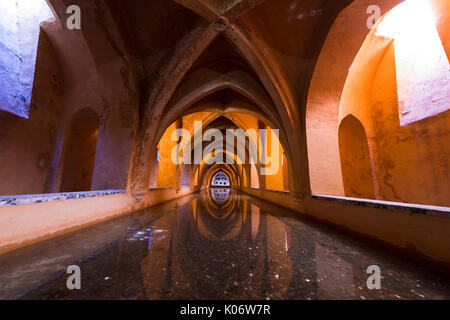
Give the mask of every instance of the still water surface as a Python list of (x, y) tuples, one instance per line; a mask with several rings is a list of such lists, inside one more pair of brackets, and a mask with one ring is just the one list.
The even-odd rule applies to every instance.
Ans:
[[(202, 194), (193, 195), (138, 212), (134, 214), (0, 256), (0, 298), (9, 299), (242, 299), (450, 299), (450, 284), (449, 280), (406, 258), (379, 248), (374, 244), (340, 233), (335, 230), (298, 217), (286, 210), (226, 189), (216, 188)], [(68, 290), (66, 286), (68, 275), (64, 272), (70, 264), (81, 267), (81, 290)], [(368, 290), (366, 283), (369, 276), (366, 271), (369, 265), (379, 265), (382, 271), (381, 290)]]

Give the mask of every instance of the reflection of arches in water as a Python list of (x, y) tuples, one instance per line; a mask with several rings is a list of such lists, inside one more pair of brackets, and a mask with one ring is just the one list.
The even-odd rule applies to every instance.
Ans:
[(230, 188), (211, 188), (212, 190), (217, 189), (226, 189), (230, 190), (229, 197), (224, 203), (220, 204), (216, 202), (213, 198), (213, 193), (209, 191), (206, 195), (206, 201), (203, 201), (204, 207), (210, 216), (216, 219), (225, 220), (236, 211), (236, 206), (238, 206), (237, 195), (236, 193), (232, 192)]
[[(174, 268), (171, 275), (179, 283), (183, 283), (191, 289), (194, 288), (195, 293), (189, 292), (189, 296), (196, 298), (200, 296), (211, 298), (216, 297), (225, 299), (227, 295), (223, 293), (223, 288), (232, 285), (231, 292), (237, 290), (240, 294), (246, 292), (232, 283), (244, 283), (243, 279), (247, 279), (250, 270), (261, 261), (261, 256), (249, 254), (249, 249), (253, 244), (249, 231), (251, 227), (250, 215), (245, 212), (248, 208), (243, 202), (232, 194), (235, 209), (224, 219), (219, 219), (210, 215), (203, 201), (198, 201), (196, 207), (187, 207), (185, 214), (180, 215), (173, 244), (158, 248), (170, 248), (174, 251), (164, 256), (178, 257), (171, 262)], [(174, 286), (173, 291), (178, 297), (184, 295), (183, 286)], [(208, 277), (192, 277), (192, 272), (207, 272)], [(260, 237), (256, 243), (259, 248), (265, 248)], [(187, 210), (196, 210), (196, 214), (190, 212)], [(161, 264), (154, 264), (162, 270)]]
[(196, 224), (198, 232), (204, 237), (210, 240), (227, 240), (234, 238), (242, 232), (243, 226), (248, 218), (247, 201), (238, 198), (237, 193), (230, 192), (229, 199), (222, 205), (217, 204), (212, 198), (212, 193), (208, 193), (206, 199), (197, 206), (195, 215), (196, 219)]
[(229, 187), (230, 185), (230, 180), (227, 174), (222, 171), (220, 171), (216, 173), (213, 178), (212, 181), (211, 185), (214, 187)]
[[(308, 279), (315, 279), (315, 270), (304, 270), (310, 262), (304, 263), (293, 259), (292, 263), (289, 255), (297, 256), (306, 247), (307, 252), (314, 255), (314, 247), (300, 235), (296, 237), (303, 245), (294, 247), (295, 251), (292, 251), (290, 229), (284, 222), (262, 210), (255, 204), (230, 189), (230, 199), (226, 205), (233, 208), (224, 219), (211, 214), (208, 204), (213, 202), (211, 192), (205, 193), (206, 197), (194, 197), (192, 204), (186, 202), (170, 213), (152, 223), (152, 229), (161, 231), (153, 234), (149, 255), (141, 262), (141, 270), (146, 288), (154, 288), (147, 291), (150, 298), (161, 299), (190, 297), (194, 299), (204, 298), (213, 299), (226, 299), (231, 296), (237, 299), (252, 299), (261, 287), (261, 282), (265, 285), (263, 293), (270, 292), (271, 296), (286, 299), (299, 296), (309, 289), (317, 290), (313, 281), (302, 286), (306, 275)], [(203, 271), (204, 277), (192, 277), (192, 274), (201, 274)], [(229, 291), (224, 292), (225, 286)], [(168, 276), (172, 280), (167, 282)]]
[(230, 198), (230, 189), (228, 188), (215, 188), (211, 189), (211, 194), (212, 198), (218, 205), (222, 205), (226, 203)]

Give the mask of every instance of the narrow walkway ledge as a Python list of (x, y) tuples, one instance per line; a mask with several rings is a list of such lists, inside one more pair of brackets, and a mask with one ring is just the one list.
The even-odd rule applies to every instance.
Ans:
[(75, 197), (63, 200), (37, 203), (31, 203), (24, 205), (18, 205), (0, 206), (0, 254), (9, 251), (83, 228), (105, 221), (109, 219), (134, 212), (138, 209), (134, 203), (134, 199), (131, 195), (123, 194), (111, 194), (107, 196), (96, 196), (90, 193), (91, 196)]
[(9, 196), (0, 196), (0, 206), (11, 206), (32, 204), (39, 203), (51, 202), (61, 200), (77, 199), (107, 196), (121, 194), (125, 194), (125, 190), (101, 190), (97, 191), (77, 192), (62, 193), (44, 194), (21, 195)]
[(450, 218), (450, 207), (446, 207), (425, 205), (404, 203), (400, 202), (382, 201), (378, 200), (344, 197), (324, 195), (313, 195), (312, 198), (315, 199), (355, 205), (366, 207), (382, 209), (386, 209), (396, 211), (400, 211), (407, 212), (411, 214), (418, 214), (441, 217), (446, 218)]
[[(290, 192), (286, 190), (276, 190), (268, 189), (264, 189), (264, 191), (275, 193), (288, 194), (290, 194)], [(259, 190), (261, 189), (255, 188), (250, 188), (255, 190)]]
[(137, 202), (135, 198), (123, 190), (109, 190), (86, 192), (39, 195), (2, 197), (9, 199), (20, 199), (20, 201), (0, 206), (0, 254), (44, 240), (84, 228), (161, 203), (183, 197), (193, 192), (193, 187), (184, 187), (177, 191), (175, 188), (160, 188), (148, 190), (141, 201)]

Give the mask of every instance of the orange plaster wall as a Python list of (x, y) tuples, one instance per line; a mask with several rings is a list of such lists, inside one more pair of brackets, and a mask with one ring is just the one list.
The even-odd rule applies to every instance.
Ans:
[(379, 194), (382, 199), (412, 203), (429, 204), (440, 206), (450, 206), (450, 177), (449, 173), (450, 145), (450, 111), (401, 127), (399, 123), (395, 75), (394, 49), (391, 45), (380, 64), (373, 83), (371, 99), (371, 119), (373, 131), (371, 135), (376, 173), (378, 177), (379, 189)]
[(246, 129), (253, 129), (257, 130), (258, 126), (258, 119), (253, 116), (247, 114), (241, 113), (235, 113), (231, 114), (232, 119), (233, 118), (236, 118), (238, 122), (242, 124), (242, 126)]
[[(370, 31), (367, 27), (367, 20), (370, 16), (366, 13), (368, 6), (375, 4), (372, 0), (355, 0), (339, 14), (328, 34), (315, 68), (309, 89), (306, 116), (307, 142), (311, 190), (313, 194), (324, 194), (341, 196), (345, 195), (341, 170), (338, 136), (338, 128), (339, 124), (338, 115), (342, 91), (349, 73), (349, 69)], [(383, 15), (403, 0), (379, 0), (376, 3), (381, 9)]]
[(197, 112), (184, 116), (183, 119), (183, 128), (189, 130), (193, 136), (194, 122), (197, 121), (203, 121), (203, 124), (207, 124), (204, 122), (211, 117), (215, 113), (211, 112)]
[[(307, 118), (308, 149), (312, 194), (323, 194), (346, 195), (345, 191), (340, 189), (342, 181), (340, 159), (336, 155), (337, 125), (349, 114), (355, 116), (363, 125), (368, 137), (375, 197), (379, 199), (445, 206), (449, 205), (449, 178), (448, 174), (449, 158), (449, 127), (448, 112), (405, 126), (400, 127), (399, 123), (393, 39), (377, 37), (371, 31), (364, 41), (363, 35), (368, 32), (365, 25), (367, 16), (360, 14), (362, 9), (367, 7), (367, 1), (360, 0), (352, 4), (341, 13), (330, 33), (316, 67), (309, 94)], [(430, 0), (435, 12), (438, 31), (447, 54), (449, 50), (449, 34), (448, 21), (450, 13), (448, 1)], [(380, 5), (384, 15), (400, 1), (381, 1)], [(339, 113), (335, 119), (336, 99), (339, 99)], [(337, 46), (345, 41), (348, 45), (344, 49)], [(346, 83), (340, 88), (344, 79)]]
[(176, 178), (177, 164), (173, 163), (171, 157), (172, 149), (177, 145), (177, 141), (171, 141), (172, 134), (176, 129), (176, 122), (168, 128), (161, 139), (158, 147), (160, 154), (158, 168), (157, 183), (157, 187), (174, 187), (176, 184)]
[[(277, 140), (277, 144), (278, 145), (274, 146), (279, 148), (278, 155), (278, 159), (274, 159), (279, 162), (278, 163), (278, 169), (276, 173), (272, 175), (267, 175), (266, 178), (266, 189), (270, 190), (283, 191), (284, 189), (283, 177), (284, 175), (282, 163), (282, 159), (284, 151), (278, 139)], [(269, 128), (268, 133), (268, 150), (270, 156), (271, 154), (271, 150), (270, 137), (271, 131)]]
[(289, 191), (289, 167), (287, 158), (285, 154), (283, 152), (283, 163), (282, 161), (283, 169), (283, 181), (284, 191)]
[(260, 199), (264, 201), (272, 203), (297, 212), (299, 211), (299, 205), (296, 201), (295, 203), (294, 199), (289, 192), (282, 192), (266, 190), (249, 188), (243, 188), (242, 191), (247, 194)]
[[(450, 115), (449, 111), (400, 127), (398, 108), (396, 69), (394, 50), (395, 42), (390, 39), (375, 36), (373, 31), (367, 38), (352, 66), (343, 91), (340, 106), (339, 118), (342, 119), (350, 114), (355, 116), (363, 125), (367, 133), (371, 159), (375, 197), (383, 200), (434, 205), (439, 206), (450, 206), (448, 195), (450, 191), (449, 173), (450, 143)], [(356, 196), (347, 192), (346, 196)], [(355, 170), (354, 175), (360, 174)]]

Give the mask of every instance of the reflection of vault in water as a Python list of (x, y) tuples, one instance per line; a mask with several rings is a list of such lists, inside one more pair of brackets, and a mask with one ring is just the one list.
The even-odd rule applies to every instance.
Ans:
[[(181, 299), (185, 297), (208, 298), (217, 297), (224, 299), (231, 297), (238, 299), (250, 299), (254, 294), (255, 290), (279, 299), (288, 298), (290, 284), (292, 279), (293, 267), (288, 255), (289, 228), (281, 221), (274, 217), (261, 213), (260, 208), (231, 191), (231, 197), (234, 203), (229, 206), (235, 209), (223, 219), (212, 216), (206, 208), (206, 204), (213, 201), (197, 198), (189, 205), (181, 206), (180, 211), (163, 217), (153, 224), (153, 229), (169, 229), (170, 237), (152, 239), (152, 248), (142, 265), (143, 278), (151, 298), (165, 298), (168, 291), (172, 297)], [(204, 195), (212, 196), (210, 192)]]
[[(176, 288), (178, 297), (192, 296), (191, 291), (193, 287), (200, 297), (218, 297), (225, 298), (229, 294), (234, 297), (249, 298), (243, 288), (260, 283), (263, 274), (260, 270), (264, 271), (264, 250), (249, 250), (254, 246), (264, 249), (262, 234), (253, 242), (250, 235), (251, 229), (251, 216), (248, 212), (250, 207), (247, 201), (234, 196), (234, 212), (230, 213), (225, 219), (219, 219), (212, 216), (206, 209), (206, 201), (197, 201), (196, 205), (189, 208), (178, 223), (178, 232), (172, 246), (174, 252), (170, 255), (176, 258), (171, 267), (172, 275), (180, 285)], [(189, 270), (193, 270), (200, 275), (194, 278)], [(197, 212), (189, 212), (191, 208)], [(182, 262), (182, 266), (176, 263)]]
[[(223, 203), (218, 203), (214, 198), (213, 194), (214, 190), (207, 193), (206, 201), (203, 204), (205, 208), (207, 213), (211, 216), (217, 219), (225, 219), (236, 210), (238, 204), (236, 200), (236, 193), (229, 190), (228, 197)], [(227, 195), (219, 195), (219, 197), (227, 198)]]
[(207, 195), (207, 201), (199, 203), (200, 205), (194, 208), (193, 216), (195, 217), (195, 223), (200, 235), (211, 240), (227, 240), (232, 239), (239, 235), (242, 230), (243, 226), (247, 221), (247, 207), (248, 205), (246, 200), (238, 200), (235, 193), (231, 192), (228, 201), (224, 204), (220, 206), (212, 199), (212, 194), (208, 192)]
[(217, 204), (221, 206), (225, 204), (230, 198), (230, 189), (228, 188), (215, 188), (211, 189), (211, 194), (212, 198)]

